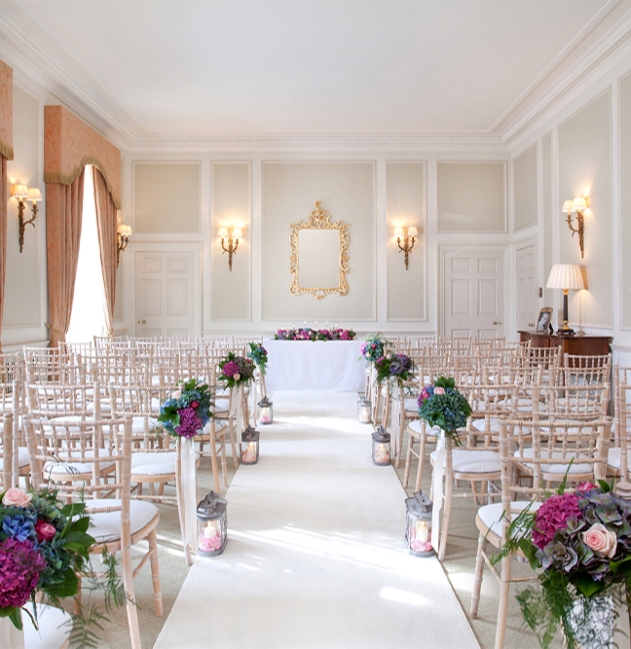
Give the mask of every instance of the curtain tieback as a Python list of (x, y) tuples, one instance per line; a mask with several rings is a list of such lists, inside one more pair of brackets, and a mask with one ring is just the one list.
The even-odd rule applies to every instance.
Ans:
[(45, 323), (46, 328), (55, 333), (61, 336), (65, 337), (65, 333), (55, 328), (48, 323)]

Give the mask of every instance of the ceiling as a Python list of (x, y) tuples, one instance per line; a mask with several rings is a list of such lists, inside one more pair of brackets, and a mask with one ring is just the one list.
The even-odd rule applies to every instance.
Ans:
[(6, 43), (1, 57), (28, 72), (77, 112), (89, 115), (102, 131), (114, 132), (129, 142), (160, 137), (181, 138), (294, 134), (475, 134), (505, 136), (591, 48), (595, 48), (631, 9), (631, 0), (54, 0), (0, 0), (0, 39)]

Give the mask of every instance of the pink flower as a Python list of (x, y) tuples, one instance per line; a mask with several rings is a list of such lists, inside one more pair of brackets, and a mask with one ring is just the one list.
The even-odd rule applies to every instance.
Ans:
[(199, 407), (199, 403), (196, 401), (192, 401), (191, 404), (190, 404), (193, 409), (197, 409)]
[(25, 507), (29, 504), (33, 495), (25, 493), (22, 489), (11, 487), (5, 493), (2, 499), (2, 504), (6, 506)]
[(436, 387), (434, 390), (434, 394), (437, 395), (444, 395), (445, 393), (445, 392), (444, 388), (440, 387)]
[(611, 559), (615, 555), (617, 546), (617, 536), (615, 532), (608, 530), (603, 524), (594, 524), (585, 532), (581, 535), (584, 543), (591, 549), (601, 555)]
[(174, 430), (180, 437), (190, 438), (194, 437), (198, 431), (202, 429), (202, 423), (197, 416), (194, 409), (189, 407), (178, 410), (180, 419), (180, 425)]
[(535, 517), (535, 521), (532, 533), (532, 541), (538, 548), (542, 549), (552, 540), (559, 529), (564, 529), (567, 525), (567, 520), (571, 517), (581, 518), (582, 516), (578, 506), (578, 496), (575, 494), (565, 494), (563, 495), (554, 495), (544, 502), (537, 511)]
[(42, 519), (38, 519), (35, 525), (35, 529), (37, 536), (39, 542), (51, 541), (54, 537), (57, 531), (54, 525), (45, 521)]
[(225, 363), (222, 369), (225, 376), (230, 378), (235, 376), (233, 375), (238, 375), (239, 371), (239, 367), (235, 361), (229, 361)]
[(340, 339), (343, 340), (350, 340), (350, 338), (349, 334), (345, 329), (340, 335)]
[(576, 489), (580, 493), (586, 492), (598, 488), (597, 486), (590, 482), (583, 482), (578, 485)]
[(239, 381), (240, 377), (240, 375), (239, 373), (235, 373), (232, 378), (236, 381)]

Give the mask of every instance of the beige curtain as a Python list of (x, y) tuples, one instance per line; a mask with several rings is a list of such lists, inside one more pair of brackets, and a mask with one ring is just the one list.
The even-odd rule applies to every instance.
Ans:
[(107, 183), (102, 174), (97, 168), (93, 166), (95, 200), (99, 245), (104, 284), (106, 305), (105, 313), (106, 319), (106, 328), (108, 336), (113, 335), (114, 310), (116, 286), (117, 258), (117, 209), (113, 199), (107, 187)]
[(46, 217), (49, 319), (48, 326), (51, 332), (50, 347), (56, 347), (60, 341), (64, 341), (70, 324), (81, 233), (85, 167), (79, 176), (69, 185), (58, 183), (46, 183)]
[[(6, 271), (7, 227), (7, 212), (9, 196), (8, 195), (7, 172), (7, 160), (4, 156), (0, 155), (1, 172), (0, 187), (0, 333), (2, 330), (4, 303), (4, 295)], [(0, 353), (2, 353), (2, 346), (0, 340)]]

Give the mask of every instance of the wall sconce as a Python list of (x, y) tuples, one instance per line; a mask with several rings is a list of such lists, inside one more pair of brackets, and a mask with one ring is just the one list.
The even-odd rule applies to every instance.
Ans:
[[(15, 184), (12, 188), (12, 196), (18, 200), (19, 236), (19, 249), (21, 254), (23, 252), (24, 238), (24, 234), (26, 225), (31, 224), (35, 227), (34, 222), (37, 216), (38, 209), (37, 202), (42, 200), (41, 191), (37, 188), (29, 188), (25, 185), (19, 184)], [(31, 211), (32, 215), (31, 219), (25, 220), (24, 213), (26, 206), (25, 201), (29, 199), (32, 203)]]
[[(221, 238), (221, 244), (223, 252), (227, 252), (229, 255), (229, 270), (232, 271), (232, 259), (234, 253), (235, 255), (239, 244), (239, 240), (242, 236), (242, 230), (239, 228), (234, 228), (230, 237), (228, 239), (228, 229), (225, 227), (220, 227), (218, 233)], [(228, 242), (228, 247), (226, 247), (225, 243), (226, 237)]]
[(564, 294), (563, 301), (563, 325), (557, 332), (558, 335), (573, 335), (575, 331), (568, 326), (568, 290), (572, 289), (576, 290), (585, 288), (582, 273), (579, 265), (565, 264), (555, 264), (552, 268), (545, 288), (554, 289), (562, 289)]
[[(572, 233), (572, 237), (577, 232), (579, 239), (579, 246), (582, 259), (584, 256), (584, 211), (588, 208), (586, 198), (578, 197), (571, 200), (566, 200), (563, 205), (562, 211), (567, 214), (567, 224)], [(576, 211), (576, 217), (577, 225), (575, 228), (573, 224), (572, 213)]]
[(129, 238), (132, 234), (132, 229), (129, 225), (123, 224), (119, 224), (117, 228), (117, 268), (120, 261), (120, 253), (125, 250), (129, 242)]
[(406, 270), (408, 270), (409, 260), (409, 254), (415, 244), (415, 239), (418, 235), (418, 229), (412, 225), (408, 230), (406, 235), (402, 227), (396, 227), (394, 233), (397, 238), (397, 243), (399, 248), (399, 252), (404, 252)]

